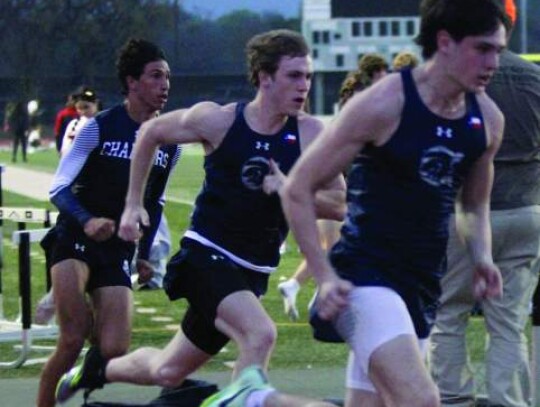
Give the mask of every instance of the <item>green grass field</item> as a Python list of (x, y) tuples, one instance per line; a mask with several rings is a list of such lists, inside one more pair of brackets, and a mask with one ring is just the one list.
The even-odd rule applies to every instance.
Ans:
[[(278, 326), (278, 342), (271, 361), (271, 367), (285, 368), (332, 367), (345, 366), (348, 349), (343, 345), (332, 345), (315, 342), (311, 337), (311, 332), (306, 320), (306, 307), (313, 291), (312, 282), (299, 293), (300, 322), (291, 323), (283, 313), (282, 302), (276, 287), (280, 279), (291, 275), (301, 259), (294, 241), (289, 237), (288, 251), (283, 257), (278, 271), (272, 275), (267, 295), (262, 300), (265, 307)], [(185, 304), (182, 300), (170, 303), (162, 290), (149, 292), (135, 292), (136, 310), (133, 329), (132, 348), (151, 345), (161, 347), (171, 338), (185, 310)], [(202, 178), (202, 157), (201, 150), (195, 147), (188, 147), (184, 152), (183, 156), (170, 182), (167, 194), (170, 198), (165, 210), (171, 230), (174, 248), (187, 225), (192, 206), (178, 201), (192, 202), (201, 184)], [(4, 227), (5, 267), (3, 271), (5, 312), (11, 319), (16, 316), (18, 307), (17, 292), (17, 257), (15, 248), (10, 246), (9, 240), (15, 225), (6, 223)], [(44, 291), (44, 259), (38, 244), (33, 244), (32, 266), (33, 302), (35, 304)], [(473, 318), (468, 337), (473, 361), (482, 361), (485, 335), (482, 318)], [(48, 172), (54, 172), (58, 159), (54, 150), (36, 152), (29, 156), (29, 163), (16, 165)], [(37, 377), (42, 365), (26, 366), (16, 369), (0, 369), (0, 378), (25, 377)], [(13, 194), (4, 192), (4, 206), (14, 206), (51, 207), (48, 203), (35, 201)], [(211, 370), (227, 369), (223, 362), (235, 360), (236, 348), (231, 344), (204, 368)], [(13, 344), (0, 344), (0, 361), (8, 361), (15, 358), (16, 352), (13, 348)], [(152, 318), (156, 316), (173, 318), (171, 322), (156, 322)], [(0, 152), (0, 162), (9, 162), (9, 152)], [(31, 357), (43, 357), (43, 353), (34, 352)], [(38, 344), (51, 344), (51, 341), (34, 341)], [(148, 313), (148, 308), (155, 308), (155, 313)]]

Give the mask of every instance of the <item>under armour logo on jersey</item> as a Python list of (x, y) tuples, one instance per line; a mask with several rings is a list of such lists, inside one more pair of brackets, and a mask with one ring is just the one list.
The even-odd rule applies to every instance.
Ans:
[(446, 128), (442, 126), (437, 126), (436, 131), (436, 135), (439, 137), (444, 137), (448, 139), (451, 139), (453, 136), (453, 132), (452, 128)]
[(255, 149), (259, 150), (263, 149), (261, 150), (269, 151), (270, 147), (270, 143), (266, 142), (264, 142), (256, 141)]
[(75, 250), (77, 251), (84, 252), (85, 250), (85, 246), (77, 243), (75, 243)]
[(213, 254), (212, 256), (211, 254), (211, 259), (215, 261), (222, 260), (224, 259), (224, 257), (220, 255), (217, 255)]

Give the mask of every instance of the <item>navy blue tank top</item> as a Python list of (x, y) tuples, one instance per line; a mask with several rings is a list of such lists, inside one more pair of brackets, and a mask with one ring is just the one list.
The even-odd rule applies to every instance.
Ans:
[(348, 213), (342, 231), (341, 239), (332, 250), (331, 260), (338, 273), (358, 285), (370, 285), (389, 286), (402, 294), (407, 293), (421, 294), (428, 303), (436, 300), (440, 294), (439, 280), (444, 270), (449, 218), (452, 212), (457, 192), (471, 167), (486, 149), (486, 137), (483, 119), (476, 98), (473, 94), (466, 94), (466, 113), (462, 118), (451, 120), (440, 117), (431, 112), (420, 98), (410, 70), (402, 71), (405, 101), (399, 126), (388, 142), (381, 146), (368, 145), (355, 159), (348, 177)]
[(269, 160), (272, 159), (279, 164), (280, 169), (284, 174), (288, 173), (300, 154), (300, 139), (296, 117), (289, 117), (282, 129), (273, 135), (263, 135), (252, 130), (246, 122), (244, 115), (245, 104), (237, 104), (235, 120), (217, 149), (205, 157), (204, 166), (206, 176), (201, 191), (197, 197), (190, 230), (222, 249), (254, 265), (276, 267), (279, 262), (279, 248), (288, 233), (288, 227), (281, 208), (280, 200), (277, 194), (268, 195), (261, 189), (264, 178), (269, 172)]

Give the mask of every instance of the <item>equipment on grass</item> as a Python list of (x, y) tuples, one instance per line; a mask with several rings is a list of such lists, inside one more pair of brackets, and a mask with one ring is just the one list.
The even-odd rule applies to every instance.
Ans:
[[(20, 350), (18, 357), (10, 361), (0, 361), (0, 368), (16, 368), (22, 366), (26, 361), (31, 350), (50, 350), (50, 347), (42, 347), (32, 346), (32, 339), (39, 338), (56, 338), (58, 334), (58, 329), (56, 325), (32, 325), (31, 296), (31, 276), (30, 243), (40, 241), (49, 229), (26, 230), (26, 223), (41, 223), (45, 227), (50, 227), (53, 216), (49, 210), (38, 208), (26, 208), (0, 207), (0, 239), (2, 235), (2, 221), (7, 220), (17, 222), (19, 230), (13, 233), (12, 241), (18, 248), (19, 294), (19, 316), (14, 320), (9, 320), (4, 316), (2, 275), (5, 271), (0, 268), (0, 342), (19, 342), (14, 349)], [(50, 288), (50, 277), (47, 273), (47, 287)]]

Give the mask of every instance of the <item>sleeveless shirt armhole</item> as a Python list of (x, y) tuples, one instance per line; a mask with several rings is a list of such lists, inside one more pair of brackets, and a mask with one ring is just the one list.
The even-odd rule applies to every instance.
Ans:
[(404, 101), (403, 112), (411, 106), (416, 106), (418, 105), (423, 106), (424, 104), (420, 97), (415, 83), (412, 74), (412, 70), (409, 68), (401, 70), (401, 74), (403, 87)]
[(238, 102), (236, 103), (235, 112), (235, 116), (236, 118), (243, 113), (244, 109), (246, 105), (246, 102)]
[(287, 121), (285, 125), (282, 130), (283, 132), (294, 133), (299, 136), (299, 132), (298, 119), (296, 116), (288, 116)]
[(479, 115), (481, 116), (481, 113), (479, 105), (477, 100), (475, 94), (471, 92), (467, 92), (466, 95), (466, 111), (469, 116), (472, 114)]

